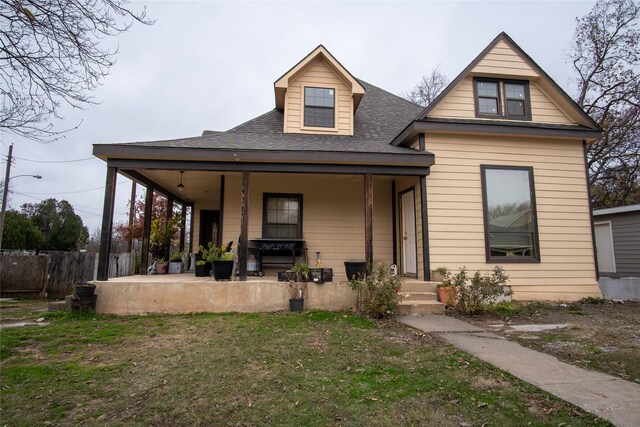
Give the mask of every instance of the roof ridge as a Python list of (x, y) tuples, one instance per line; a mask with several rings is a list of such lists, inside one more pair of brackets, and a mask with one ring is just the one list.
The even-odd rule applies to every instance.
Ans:
[(240, 128), (267, 115), (278, 111), (276, 108), (274, 108), (258, 116), (252, 118), (238, 125), (225, 131), (219, 132), (222, 133), (229, 133), (239, 129)]

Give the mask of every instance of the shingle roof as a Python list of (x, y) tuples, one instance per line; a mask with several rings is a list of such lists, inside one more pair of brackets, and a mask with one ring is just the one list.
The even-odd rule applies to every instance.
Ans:
[(283, 112), (275, 109), (224, 132), (205, 131), (202, 136), (170, 140), (127, 143), (126, 145), (153, 147), (179, 147), (240, 150), (316, 151), (420, 154), (425, 154), (411, 149), (389, 145), (395, 136), (407, 126), (422, 111), (422, 107), (365, 82), (360, 80), (366, 91), (355, 115), (354, 136), (283, 133)]

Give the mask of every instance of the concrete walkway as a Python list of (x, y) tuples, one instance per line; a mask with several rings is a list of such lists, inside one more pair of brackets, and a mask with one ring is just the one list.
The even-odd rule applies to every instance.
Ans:
[(640, 385), (608, 375), (583, 369), (560, 361), (555, 357), (529, 349), (463, 321), (443, 315), (409, 315), (398, 318), (401, 322), (425, 332), (436, 333), (453, 345), (466, 352), (589, 412), (605, 419), (620, 427), (640, 426)]

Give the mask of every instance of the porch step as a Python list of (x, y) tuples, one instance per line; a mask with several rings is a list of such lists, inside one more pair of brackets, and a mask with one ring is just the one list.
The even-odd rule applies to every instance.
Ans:
[(416, 314), (445, 314), (445, 305), (437, 301), (425, 301), (407, 300), (399, 303), (396, 309), (397, 315)]
[(437, 300), (437, 295), (433, 292), (408, 292), (402, 291), (398, 294), (400, 301), (408, 300), (415, 301), (433, 301)]
[(437, 286), (439, 282), (410, 281), (405, 281), (402, 285), (401, 292), (405, 293), (408, 292), (431, 292), (435, 293)]

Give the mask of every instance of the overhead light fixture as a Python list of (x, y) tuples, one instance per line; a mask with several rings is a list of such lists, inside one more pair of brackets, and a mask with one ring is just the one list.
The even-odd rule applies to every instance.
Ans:
[(181, 191), (183, 190), (184, 186), (182, 182), (183, 178), (184, 170), (180, 170), (180, 182), (177, 186), (178, 190)]

